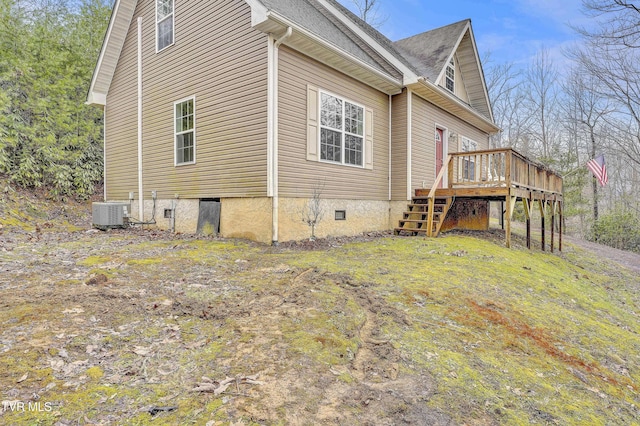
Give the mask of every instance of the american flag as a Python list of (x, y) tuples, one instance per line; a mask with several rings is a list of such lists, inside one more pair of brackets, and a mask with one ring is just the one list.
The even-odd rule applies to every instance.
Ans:
[(591, 171), (598, 180), (602, 186), (605, 186), (608, 181), (608, 177), (604, 157), (605, 156), (601, 155), (591, 160), (586, 163), (587, 168)]

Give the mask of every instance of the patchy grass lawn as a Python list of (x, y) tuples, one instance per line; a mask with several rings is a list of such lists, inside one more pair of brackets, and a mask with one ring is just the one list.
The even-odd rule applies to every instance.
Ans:
[(640, 276), (569, 245), (562, 255), (502, 247), (501, 242), (454, 234), (435, 239), (384, 237), (341, 242), (318, 249), (275, 248), (234, 240), (203, 239), (146, 231), (95, 233), (57, 227), (41, 231), (6, 224), (0, 237), (0, 388), (1, 424), (222, 424), (472, 424), (476, 425), (553, 424), (639, 424), (640, 412)]

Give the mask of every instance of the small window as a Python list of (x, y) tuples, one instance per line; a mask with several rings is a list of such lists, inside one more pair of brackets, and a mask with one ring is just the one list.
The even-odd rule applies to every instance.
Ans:
[(174, 42), (174, 0), (156, 0), (156, 32), (157, 50), (158, 52), (173, 44)]
[(346, 210), (335, 210), (335, 220), (346, 220)]
[[(475, 156), (464, 156), (463, 159), (463, 179), (465, 180), (476, 181), (475, 170)], [(477, 150), (477, 143), (474, 141), (465, 137), (462, 137), (461, 142), (461, 148), (462, 152), (471, 152)]]
[(446, 69), (445, 73), (446, 73), (445, 79), (446, 89), (452, 92), (453, 93), (455, 89), (455, 63), (453, 57), (452, 57), (449, 62)]
[(364, 148), (365, 111), (363, 107), (327, 93), (320, 92), (320, 160), (348, 165), (363, 166)]
[(190, 164), (195, 163), (195, 98), (191, 98), (174, 103), (174, 119), (175, 141), (175, 165)]

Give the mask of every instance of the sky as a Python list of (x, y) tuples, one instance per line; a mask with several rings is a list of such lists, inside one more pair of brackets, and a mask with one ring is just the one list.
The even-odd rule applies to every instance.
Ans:
[[(581, 0), (488, 0), (484, 1), (462, 0), (379, 0), (379, 15), (387, 17), (386, 21), (378, 28), (385, 36), (394, 41), (465, 19), (470, 18), (480, 57), (484, 59), (486, 53), (491, 51), (491, 61), (495, 63), (511, 62), (518, 67), (526, 67), (541, 48), (548, 50), (550, 57), (560, 69), (567, 61), (562, 53), (563, 49), (570, 49), (579, 37), (569, 25), (588, 25), (588, 21), (583, 14)], [(351, 0), (339, 0), (346, 6), (355, 11)]]

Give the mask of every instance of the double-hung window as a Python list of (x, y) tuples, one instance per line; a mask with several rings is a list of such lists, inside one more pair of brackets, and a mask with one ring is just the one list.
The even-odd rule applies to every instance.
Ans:
[[(470, 155), (463, 157), (463, 179), (465, 180), (476, 181), (475, 170), (475, 156)], [(462, 144), (461, 148), (462, 152), (471, 152), (477, 150), (477, 143), (469, 138), (462, 137)]]
[(325, 161), (363, 167), (364, 146), (365, 112), (364, 107), (327, 93), (320, 91), (320, 160)]
[(445, 81), (446, 89), (453, 93), (455, 89), (455, 65), (454, 58), (452, 57), (449, 62), (446, 68), (445, 73)]
[(156, 34), (157, 50), (158, 52), (171, 45), (174, 43), (174, 0), (156, 0)]
[(192, 97), (175, 103), (174, 108), (175, 158), (175, 165), (191, 164), (195, 163), (195, 145), (196, 141), (195, 134), (195, 98)]

